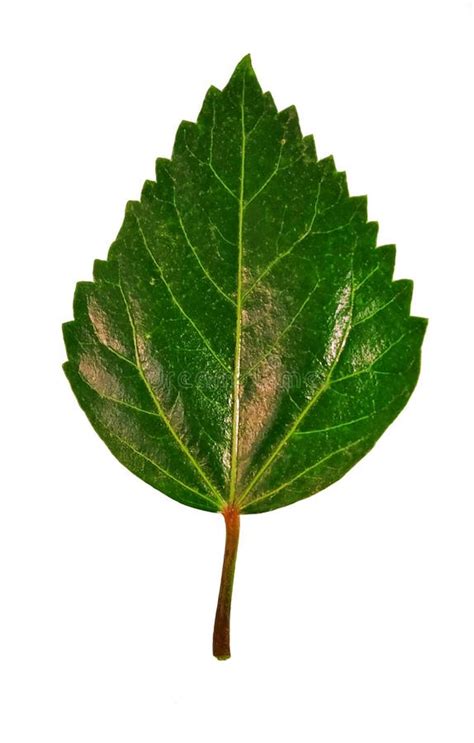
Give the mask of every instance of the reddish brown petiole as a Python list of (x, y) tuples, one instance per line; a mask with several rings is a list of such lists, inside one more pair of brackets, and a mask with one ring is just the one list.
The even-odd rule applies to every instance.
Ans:
[(223, 511), (226, 527), (226, 540), (220, 587), (215, 619), (213, 638), (213, 654), (217, 659), (222, 660), (230, 658), (230, 619), (233, 584), (239, 537), (240, 519), (239, 510), (233, 505), (229, 503)]

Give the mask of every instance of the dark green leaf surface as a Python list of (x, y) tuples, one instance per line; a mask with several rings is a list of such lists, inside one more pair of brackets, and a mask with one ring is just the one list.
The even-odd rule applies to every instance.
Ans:
[(128, 203), (123, 224), (106, 260), (95, 262), (93, 283), (78, 283), (74, 301), (74, 320), (63, 327), (69, 360), (64, 368), (82, 409), (114, 455), (136, 475), (176, 500), (197, 508), (217, 512), (230, 502), (243, 513), (256, 513), (282, 507), (328, 487), (364, 456), (405, 405), (418, 379), (421, 345), (427, 321), (410, 316), (411, 281), (392, 281), (395, 247), (376, 247), (377, 223), (367, 222), (366, 197), (349, 197), (345, 175), (337, 171), (332, 158), (317, 159), (313, 139), (301, 135), (294, 107), (278, 112), (269, 93), (263, 94), (246, 56), (223, 91), (209, 89), (196, 124), (184, 121), (178, 129), (172, 159), (156, 161), (156, 182), (146, 182), (139, 202)]

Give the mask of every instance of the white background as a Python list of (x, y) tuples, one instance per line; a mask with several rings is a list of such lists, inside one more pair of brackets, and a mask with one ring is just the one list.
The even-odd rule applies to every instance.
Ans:
[[(474, 645), (473, 641), (474, 493), (472, 474), (473, 299), (472, 77), (469, 67), (473, 40), (471, 3), (462, 0), (396, 2), (280, 1), (120, 2), (4, 2), (1, 27), (1, 348), (2, 488), (0, 522), (0, 737), (3, 743), (153, 743), (287, 741), (329, 743), (473, 743)], [(415, 279), (413, 313), (429, 317), (420, 382), (408, 406), (368, 456), (337, 484), (318, 496), (272, 514), (243, 517), (232, 621), (233, 658), (223, 664), (212, 659), (210, 643), (224, 538), (222, 517), (182, 507), (135, 478), (110, 455), (79, 409), (60, 368), (65, 356), (59, 325), (71, 317), (75, 281), (90, 278), (94, 257), (103, 258), (119, 227), (127, 198), (138, 198), (144, 178), (153, 178), (155, 156), (169, 156), (179, 120), (195, 119), (208, 84), (224, 85), (238, 60), (249, 51), (263, 88), (271, 90), (279, 107), (297, 104), (304, 133), (314, 132), (320, 157), (334, 153), (338, 168), (347, 171), (352, 194), (369, 194), (369, 217), (380, 221), (380, 243), (398, 243), (396, 276)]]

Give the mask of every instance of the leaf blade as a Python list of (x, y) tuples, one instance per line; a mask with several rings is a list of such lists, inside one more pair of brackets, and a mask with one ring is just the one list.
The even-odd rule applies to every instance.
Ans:
[(278, 112), (269, 93), (263, 93), (247, 56), (240, 62), (225, 89), (209, 88), (196, 123), (183, 122), (178, 130), (171, 160), (157, 160), (156, 182), (146, 181), (140, 201), (128, 203), (124, 222), (106, 262), (96, 262), (93, 285), (78, 286), (74, 321), (65, 325), (69, 380), (90, 421), (115, 455), (136, 474), (183, 503), (206, 510), (222, 510), (226, 503), (236, 503), (243, 513), (256, 513), (287, 505), (331, 485), (368, 452), (405, 405), (417, 381), (426, 320), (410, 317), (411, 281), (393, 281), (394, 246), (376, 247), (377, 224), (367, 221), (366, 197), (350, 197), (344, 173), (338, 172), (331, 157), (318, 161), (312, 137), (302, 137), (295, 107)]

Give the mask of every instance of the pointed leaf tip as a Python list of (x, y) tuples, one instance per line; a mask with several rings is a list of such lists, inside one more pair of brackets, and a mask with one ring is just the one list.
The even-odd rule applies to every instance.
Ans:
[(253, 69), (251, 57), (250, 53), (244, 56), (238, 63), (235, 68), (231, 76), (231, 80), (232, 79), (239, 76), (244, 73), (250, 73), (255, 75), (254, 69)]
[(240, 61), (237, 66), (239, 67), (243, 67), (252, 68), (252, 64), (251, 55), (250, 53), (247, 53)]

